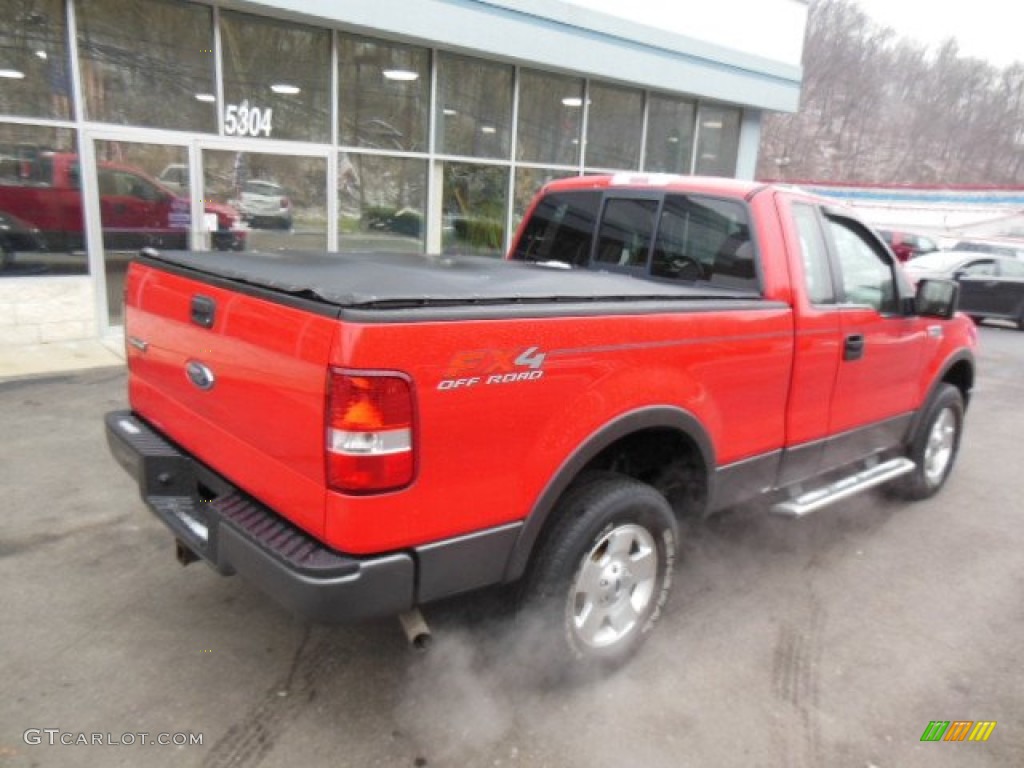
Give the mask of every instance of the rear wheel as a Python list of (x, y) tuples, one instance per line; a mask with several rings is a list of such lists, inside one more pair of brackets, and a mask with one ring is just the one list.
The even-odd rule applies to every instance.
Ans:
[(952, 468), (958, 451), (963, 422), (964, 410), (962, 394), (954, 385), (941, 384), (929, 404), (911, 443), (908, 456), (915, 464), (915, 469), (900, 480), (895, 489), (903, 498), (922, 499), (932, 496), (943, 486)]
[(670, 591), (677, 536), (676, 522), (666, 499), (649, 485), (611, 472), (589, 475), (568, 490), (555, 511), (558, 520), (539, 550), (525, 585), (524, 614), (531, 637), (538, 641), (536, 657), (544, 657), (546, 677), (563, 677), (609, 670), (627, 661), (652, 630)]

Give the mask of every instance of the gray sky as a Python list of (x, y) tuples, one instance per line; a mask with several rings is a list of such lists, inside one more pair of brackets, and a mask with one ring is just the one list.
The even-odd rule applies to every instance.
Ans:
[(948, 37), (956, 37), (962, 55), (984, 59), (998, 67), (1004, 67), (1017, 60), (1024, 61), (1024, 39), (1022, 35), (1021, 18), (1024, 10), (1018, 0), (856, 0), (867, 15), (882, 24), (891, 27), (903, 36), (934, 47)]

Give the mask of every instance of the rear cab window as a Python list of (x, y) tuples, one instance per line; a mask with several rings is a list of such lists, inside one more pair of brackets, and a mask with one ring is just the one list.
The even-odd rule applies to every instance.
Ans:
[(549, 194), (539, 202), (523, 230), (512, 259), (542, 262), (560, 262), (573, 266), (621, 272), (668, 281), (760, 293), (756, 255), (747, 208), (741, 201), (693, 195), (630, 190), (604, 193), (600, 190), (582, 190)]

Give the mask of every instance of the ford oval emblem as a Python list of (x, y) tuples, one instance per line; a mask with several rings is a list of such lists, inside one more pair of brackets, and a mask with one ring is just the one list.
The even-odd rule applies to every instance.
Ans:
[(216, 380), (214, 373), (210, 368), (201, 362), (192, 360), (186, 364), (186, 373), (189, 380), (198, 388), (202, 390), (209, 390), (213, 388)]

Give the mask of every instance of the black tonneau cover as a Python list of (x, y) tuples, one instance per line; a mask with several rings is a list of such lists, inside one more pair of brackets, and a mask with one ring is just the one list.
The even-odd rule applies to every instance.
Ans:
[(636, 278), (626, 275), (469, 256), (430, 256), (395, 253), (335, 253), (296, 251), (266, 252), (159, 252), (146, 248), (143, 257), (253, 286), (277, 290), (296, 297), (319, 300), (339, 307), (373, 309), (472, 304), (516, 304), (520, 303), (654, 300), (747, 299), (756, 298), (750, 293), (702, 286), (698, 287)]

